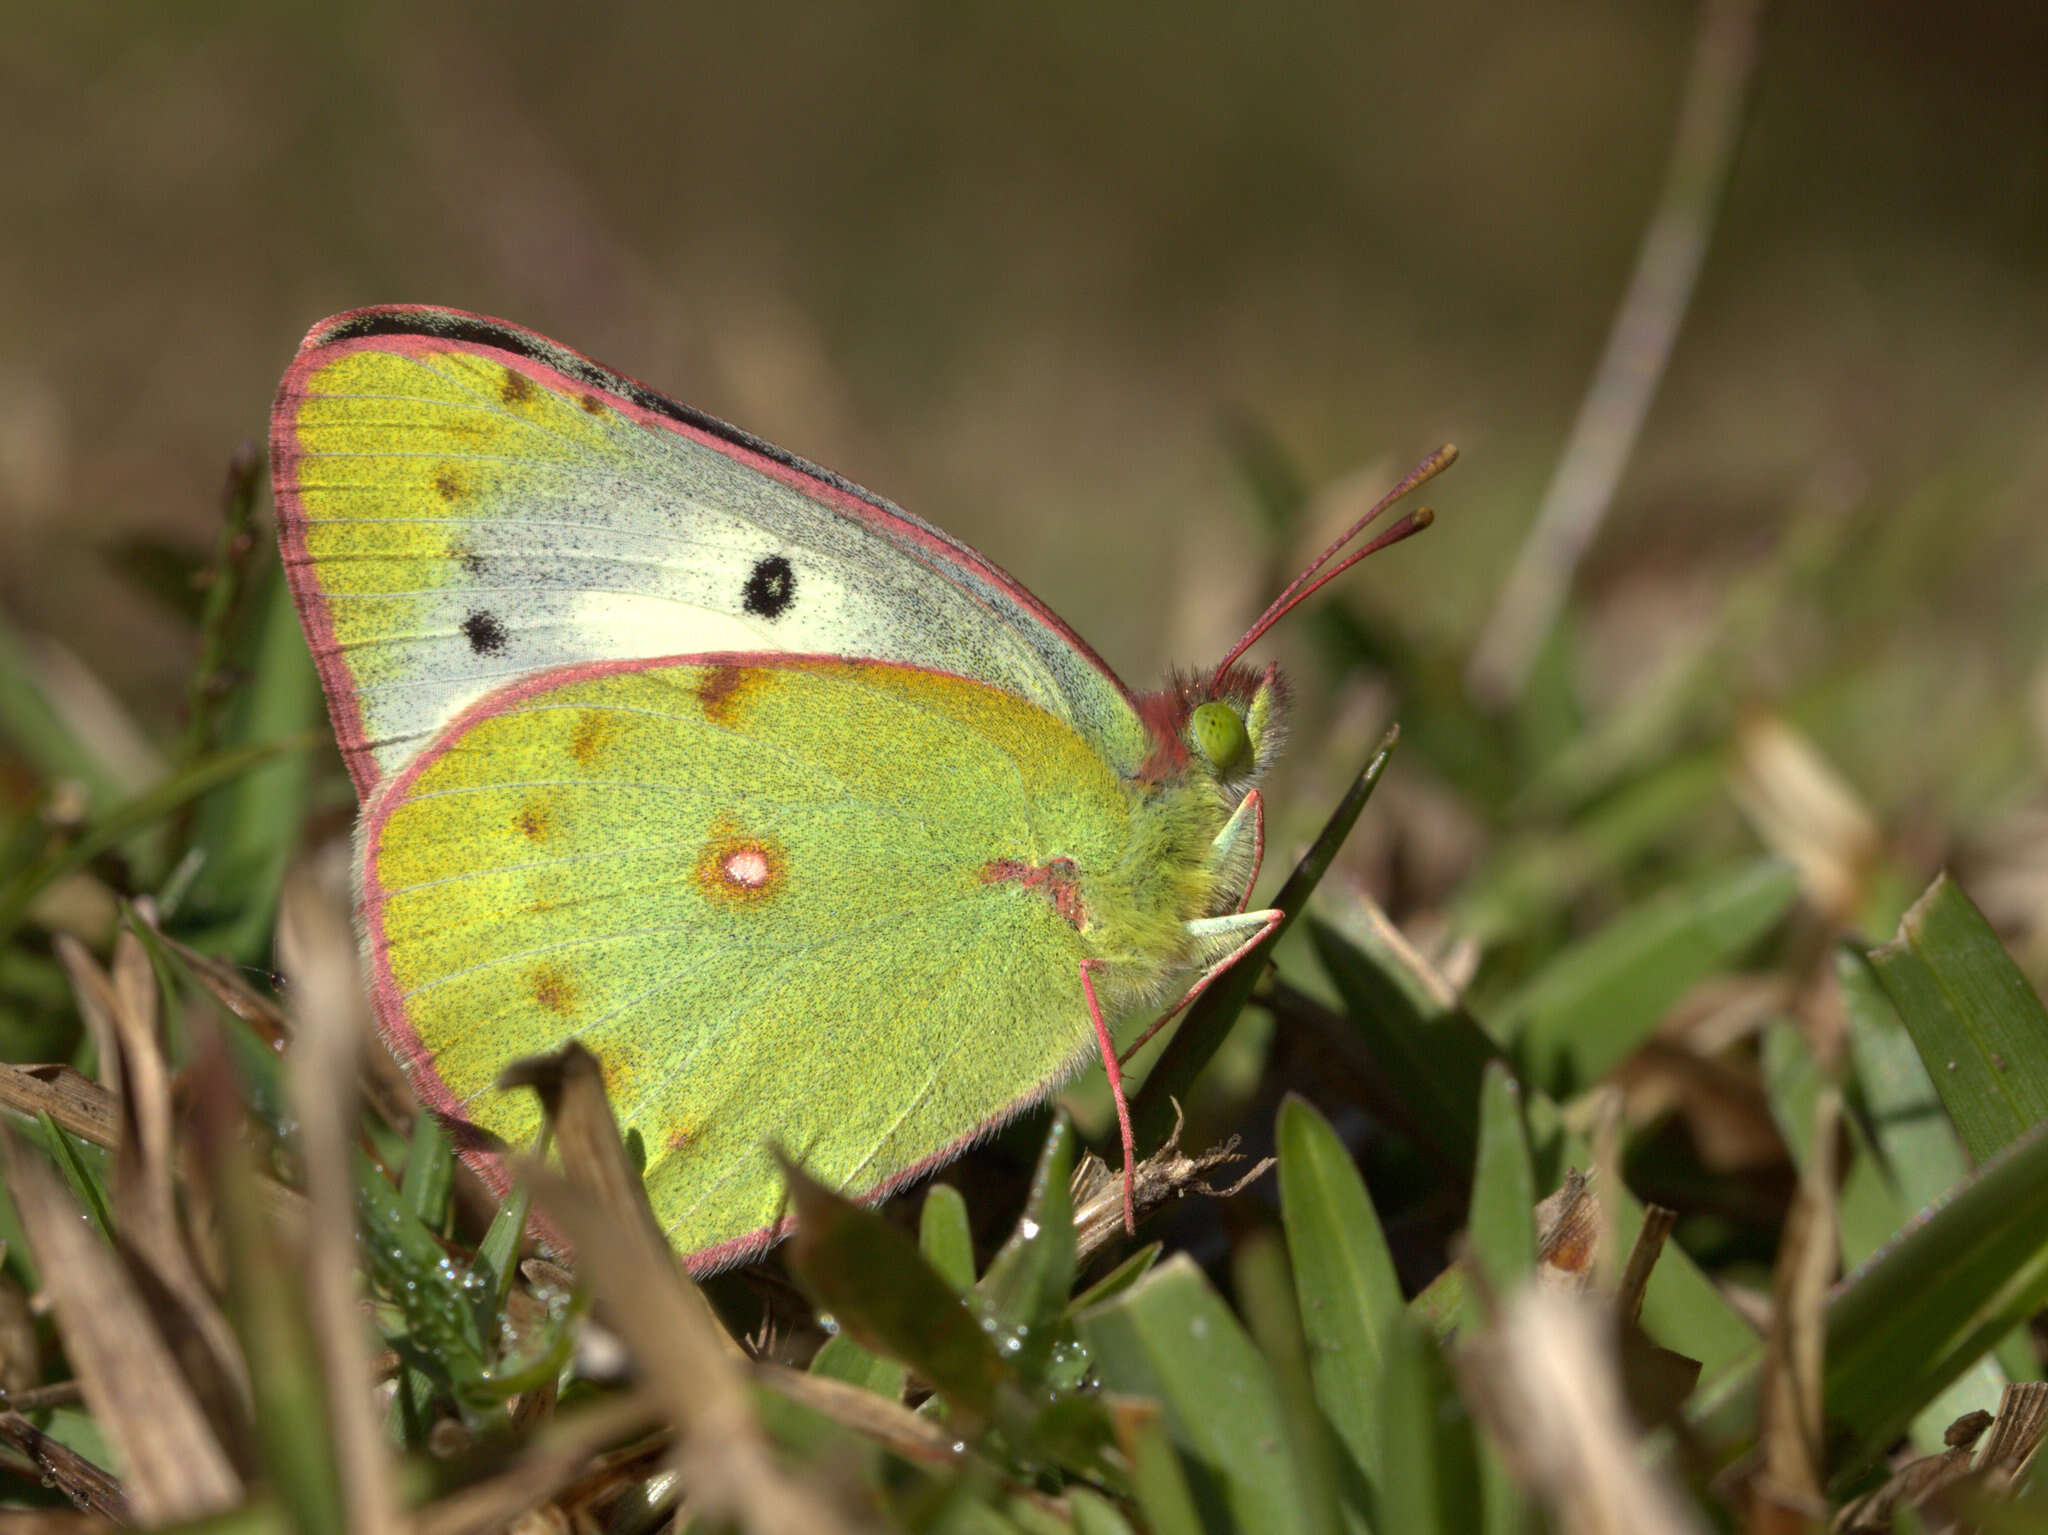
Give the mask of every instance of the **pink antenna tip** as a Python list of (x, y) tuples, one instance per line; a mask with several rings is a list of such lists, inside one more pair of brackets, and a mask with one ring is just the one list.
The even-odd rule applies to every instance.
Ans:
[(1429, 527), (1435, 518), (1432, 509), (1424, 505), (1403, 515), (1378, 536), (1332, 565), (1339, 554), (1393, 505), (1448, 468), (1459, 455), (1455, 444), (1445, 444), (1413, 467), (1396, 486), (1374, 504), (1295, 578), (1257, 619), (1218, 664), (1211, 676), (1219, 676), (1286, 614), (1359, 561)]

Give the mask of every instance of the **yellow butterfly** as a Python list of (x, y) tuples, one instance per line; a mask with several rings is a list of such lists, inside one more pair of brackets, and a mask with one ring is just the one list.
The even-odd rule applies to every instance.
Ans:
[(700, 1272), (756, 1254), (783, 1232), (776, 1144), (827, 1183), (875, 1199), (942, 1164), (1100, 1056), (1115, 1092), (1127, 1167), (1133, 1150), (1111, 1025), (1143, 1009), (1183, 1005), (1272, 931), (1280, 913), (1244, 910), (1263, 850), (1260, 781), (1282, 743), (1285, 687), (1241, 658), (1279, 617), (1357, 560), (1428, 525), (1428, 509), (1408, 512), (1363, 547), (1337, 557), (1384, 509), (1451, 462), (1450, 448), (1429, 458), (1293, 583), (1216, 666), (1135, 696), (1067, 625), (977, 552), (870, 493), (515, 326), (442, 308), (380, 308), (344, 313), (313, 328), (282, 383), (270, 451), (284, 556), (345, 759), (360, 795), (359, 912), (379, 1025), (418, 1093), (493, 1187), (507, 1187), (501, 1150), (538, 1129), (530, 1097), (493, 1089), (504, 1064), (578, 1038), (602, 1059), (617, 1114), (647, 1145), (646, 1188), (662, 1226)]

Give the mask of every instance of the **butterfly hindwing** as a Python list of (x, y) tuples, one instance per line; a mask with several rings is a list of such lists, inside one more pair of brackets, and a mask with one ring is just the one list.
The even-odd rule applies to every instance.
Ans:
[[(649, 1197), (674, 1243), (704, 1267), (745, 1255), (769, 1239), (783, 1197), (768, 1145), (799, 1155), (815, 1175), (860, 1194), (883, 1191), (1039, 1095), (1090, 1054), (1092, 1036), (1080, 990), (1078, 916), (1055, 886), (1016, 877), (1058, 853), (1086, 864), (1111, 864), (1130, 839), (1130, 796), (1097, 751), (1058, 717), (996, 686), (905, 666), (757, 655), (570, 666), (502, 689), (475, 706), (387, 785), (365, 812), (362, 850), (363, 910), (384, 1029), (428, 1106), (516, 1145), (538, 1128), (530, 1095), (492, 1089), (505, 1061), (580, 1038), (601, 1057), (617, 1113), (647, 1144)], [(485, 1141), (467, 1135), (467, 1153), (492, 1178), (503, 1172)]]
[(353, 776), (365, 799), (476, 700), (519, 676), (589, 662), (727, 651), (821, 653), (897, 661), (967, 676), (1015, 694), (1079, 729), (1106, 757), (1128, 768), (1144, 753), (1145, 736), (1123, 687), (1078, 638), (1009, 577), (957, 541), (875, 497), (517, 327), (451, 310), (382, 308), (341, 315), (313, 329), (286, 377), (272, 419), (272, 457), (284, 554)]

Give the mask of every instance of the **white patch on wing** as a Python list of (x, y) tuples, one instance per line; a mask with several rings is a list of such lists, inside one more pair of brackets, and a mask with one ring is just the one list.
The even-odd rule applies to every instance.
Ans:
[(685, 605), (664, 597), (622, 593), (581, 593), (576, 598), (570, 622), (581, 637), (580, 648), (593, 657), (650, 657), (730, 651), (773, 650), (783, 648), (762, 631), (770, 626), (729, 613)]

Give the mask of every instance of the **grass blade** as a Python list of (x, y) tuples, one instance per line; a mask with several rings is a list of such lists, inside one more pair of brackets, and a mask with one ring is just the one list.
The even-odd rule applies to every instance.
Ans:
[[(1894, 1231), (1966, 1177), (1970, 1163), (1909, 1034), (1865, 954), (1845, 944), (1837, 950), (1836, 971), (1848, 1018), (1850, 1054), (1871, 1133), (1894, 1195)], [(1945, 1430), (1957, 1417), (1995, 1399), (2009, 1379), (2026, 1379), (2040, 1368), (2025, 1328), (2009, 1335), (1940, 1394), (1915, 1420), (1912, 1436), (1924, 1453), (1935, 1454), (1946, 1447)]]
[(1522, 1118), (1520, 1087), (1503, 1062), (1496, 1061), (1488, 1065), (1482, 1083), (1479, 1142), (1467, 1236), (1470, 1251), (1496, 1293), (1506, 1292), (1533, 1273), (1536, 1255), (1533, 1211), (1537, 1198), (1535, 1174)]
[[(204, 858), (177, 914), (181, 929), (198, 931), (195, 947), (259, 964), (267, 952), (287, 865), (295, 853), (313, 782), (313, 761), (306, 752), (290, 752), (259, 764), (196, 802), (190, 843)], [(296, 610), (281, 571), (273, 565), (263, 574), (256, 628), (242, 647), (236, 670), (242, 677), (231, 698), (216, 751), (255, 749), (303, 737), (319, 725), (322, 709), (318, 679), (300, 633)]]
[(1312, 917), (1308, 932), (1324, 970), (1345, 1003), (1345, 1013), (1388, 1082), (1387, 1107), (1398, 1116), (1398, 1127), (1424, 1150), (1434, 1154), (1461, 1182), (1471, 1174), (1478, 1133), (1477, 1109), (1481, 1077), (1489, 1062), (1501, 1058), (1500, 1049), (1375, 907), (1365, 907), (1364, 918), (1345, 932)]
[(1115, 1416), (1118, 1441), (1131, 1467), (1135, 1494), (1151, 1535), (1206, 1535), (1205, 1522), (1197, 1506), (1196, 1497), (1159, 1406), (1148, 1400), (1119, 1403)]
[(908, 1372), (902, 1364), (882, 1357), (864, 1347), (844, 1332), (829, 1337), (813, 1357), (808, 1368), (812, 1375), (853, 1385), (893, 1402), (899, 1402), (903, 1396)]
[(1780, 920), (1798, 893), (1796, 872), (1778, 859), (1766, 859), (1733, 871), (1718, 871), (1635, 908), (1568, 950), (1541, 972), (1496, 1015), (1503, 1038), (1510, 1038), (1528, 1079), (1560, 1098), (1591, 1085), (1637, 1047), (1692, 986), (1726, 966)]
[(1894, 939), (1870, 955), (1878, 977), (1894, 1003), (1963, 1142), (1974, 1159), (1984, 1161), (2048, 1115), (2048, 1014), (1988, 923), (1957, 885), (1944, 873), (1906, 914)]
[(908, 1364), (934, 1385), (966, 1418), (985, 1423), (995, 1411), (997, 1393), (1011, 1377), (994, 1343), (963, 1300), (920, 1254), (915, 1243), (891, 1222), (819, 1185), (793, 1164), (784, 1165), (797, 1226), (789, 1247), (791, 1266), (814, 1302), (865, 1348)]
[(976, 1276), (971, 1226), (965, 1200), (958, 1190), (949, 1184), (937, 1183), (927, 1189), (920, 1212), (919, 1246), (927, 1261), (957, 1292), (964, 1293), (973, 1286)]
[(1129, 1255), (1071, 1300), (1067, 1308), (1069, 1316), (1106, 1301), (1137, 1283), (1155, 1266), (1163, 1250), (1163, 1245), (1157, 1241), (1147, 1244)]
[(83, 1147), (64, 1131), (48, 1113), (38, 1114), (37, 1126), (44, 1149), (65, 1180), (92, 1227), (102, 1239), (111, 1240), (114, 1229), (109, 1197), (102, 1174), (87, 1158)]
[(1291, 1098), (1281, 1106), (1277, 1131), (1282, 1210), (1301, 1317), (1318, 1401), (1363, 1476), (1370, 1478), (1379, 1463), (1379, 1410), (1374, 1387), (1380, 1376), (1388, 1332), (1400, 1325), (1405, 1301), (1375, 1209), (1346, 1148), (1320, 1113), (1303, 1099)]
[(318, 742), (310, 732), (214, 755), (113, 807), (86, 827), (77, 838), (39, 859), (0, 893), (0, 942), (12, 937), (38, 894), (63, 875), (85, 867), (94, 859), (206, 793), (282, 755), (309, 750)]
[(1024, 1212), (1013, 1235), (995, 1257), (973, 1293), (984, 1323), (1018, 1374), (1028, 1383), (1039, 1382), (1049, 1362), (1076, 1270), (1076, 1239), (1072, 1201), (1069, 1190), (1076, 1140), (1073, 1127), (1064, 1114), (1056, 1113), (1044, 1144)]
[[(1836, 1491), (1879, 1456), (1928, 1402), (1998, 1339), (2048, 1302), (2048, 1125), (2028, 1132), (1836, 1288), (1826, 1314), (1824, 1414), (1836, 1436), (1830, 1460)], [(1730, 1373), (1695, 1402), (1694, 1419), (1723, 1444), (1741, 1444), (1755, 1431), (1757, 1361)]]
[(1309, 1528), (1298, 1496), (1299, 1470), (1288, 1444), (1288, 1425), (1271, 1372), (1248, 1335), (1193, 1262), (1183, 1255), (1168, 1260), (1134, 1288), (1079, 1317), (1077, 1325), (1106, 1389), (1155, 1398), (1163, 1404), (1170, 1434), (1184, 1461), (1189, 1487), (1207, 1527), (1257, 1530), (1275, 1535), (1307, 1535)]
[(401, 1201), (410, 1213), (431, 1229), (440, 1230), (445, 1223), (454, 1177), (454, 1153), (445, 1133), (433, 1115), (422, 1112), (415, 1121), (400, 1186)]
[(1234, 1256), (1233, 1279), (1244, 1318), (1273, 1372), (1297, 1469), (1297, 1482), (1307, 1526), (1321, 1535), (1337, 1535), (1342, 1526), (1337, 1491), (1337, 1451), (1332, 1430), (1317, 1401), (1305, 1335), (1285, 1250), (1276, 1234), (1261, 1231), (1240, 1244)]
[(1437, 1344), (1421, 1328), (1404, 1323), (1390, 1330), (1376, 1392), (1383, 1432), (1376, 1482), (1380, 1526), (1408, 1535), (1468, 1535), (1481, 1527), (1479, 1458), (1474, 1430)]
[[(919, 1248), (934, 1272), (957, 1293), (965, 1296), (975, 1281), (971, 1233), (965, 1201), (951, 1185), (935, 1184), (927, 1191), (920, 1213)], [(853, 1384), (892, 1401), (901, 1401), (908, 1373), (903, 1363), (871, 1351), (844, 1331), (830, 1336), (811, 1361), (809, 1373)]]

